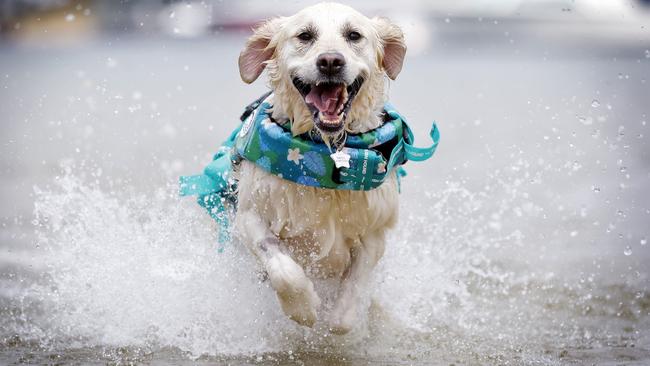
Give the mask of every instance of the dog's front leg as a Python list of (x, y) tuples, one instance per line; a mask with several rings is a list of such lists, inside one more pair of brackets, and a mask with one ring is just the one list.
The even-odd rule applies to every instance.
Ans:
[(351, 248), (351, 261), (349, 266), (343, 275), (338, 298), (330, 316), (330, 331), (337, 334), (344, 334), (348, 332), (355, 326), (357, 318), (357, 305), (361, 299), (361, 295), (366, 288), (370, 273), (384, 253), (385, 243), (385, 237), (383, 232), (369, 234), (361, 238), (359, 243)]
[(312, 282), (306, 276), (303, 269), (289, 256), (281, 252), (279, 239), (269, 230), (267, 225), (253, 209), (237, 212), (236, 226), (240, 237), (256, 257), (267, 273), (272, 287), (276, 292), (284, 313), (293, 320), (302, 325), (312, 327), (316, 320), (316, 309), (320, 304), (320, 299), (314, 290)]

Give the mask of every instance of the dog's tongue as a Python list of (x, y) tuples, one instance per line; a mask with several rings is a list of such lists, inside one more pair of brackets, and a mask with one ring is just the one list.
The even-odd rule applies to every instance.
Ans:
[(343, 85), (329, 85), (321, 84), (321, 85), (312, 87), (312, 88), (305, 98), (306, 102), (315, 106), (322, 114), (334, 115), (336, 111), (341, 94), (343, 90)]

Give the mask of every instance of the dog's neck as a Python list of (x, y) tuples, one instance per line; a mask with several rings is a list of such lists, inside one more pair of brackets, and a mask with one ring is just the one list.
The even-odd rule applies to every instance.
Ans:
[[(384, 93), (384, 78), (380, 75), (374, 75), (362, 87), (354, 100), (345, 120), (345, 132), (355, 134), (367, 132), (382, 125), (381, 116), (386, 99)], [(272, 117), (277, 121), (291, 121), (291, 132), (295, 136), (309, 132), (315, 129), (312, 116), (303, 99), (293, 85), (284, 78), (274, 78), (271, 74), (270, 83), (271, 87), (274, 92), (272, 104)]]

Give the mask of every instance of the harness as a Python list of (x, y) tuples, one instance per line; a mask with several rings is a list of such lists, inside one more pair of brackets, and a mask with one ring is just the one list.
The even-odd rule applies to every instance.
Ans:
[(232, 177), (233, 167), (243, 160), (251, 161), (267, 172), (298, 184), (327, 189), (350, 190), (371, 190), (380, 186), (395, 169), (398, 179), (406, 174), (402, 166), (408, 161), (425, 161), (433, 155), (439, 142), (439, 132), (434, 122), (429, 133), (433, 144), (425, 148), (413, 147), (414, 136), (404, 118), (387, 102), (384, 107), (384, 123), (379, 127), (363, 134), (347, 134), (344, 147), (335, 153), (317, 136), (310, 135), (292, 136), (290, 129), (290, 122), (284, 125), (277, 124), (270, 115), (272, 106), (269, 101), (270, 91), (248, 106), (240, 118), (242, 122), (221, 146), (211, 162), (204, 170), (203, 174), (180, 177), (180, 196), (197, 195), (199, 204), (206, 208), (219, 225), (219, 242), (223, 244), (229, 240), (228, 228), (229, 218), (234, 212), (236, 205), (236, 182)]

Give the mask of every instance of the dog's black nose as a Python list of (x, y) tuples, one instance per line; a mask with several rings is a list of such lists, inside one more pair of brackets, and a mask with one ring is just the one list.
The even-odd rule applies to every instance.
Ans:
[(345, 65), (345, 60), (342, 54), (334, 52), (330, 52), (328, 53), (324, 53), (319, 55), (316, 62), (318, 69), (323, 75), (330, 76), (335, 76), (339, 74), (342, 70)]

